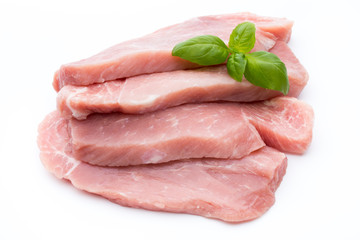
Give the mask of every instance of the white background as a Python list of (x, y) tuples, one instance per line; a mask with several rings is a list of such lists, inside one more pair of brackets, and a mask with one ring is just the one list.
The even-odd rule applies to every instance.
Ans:
[[(360, 139), (360, 99), (360, 61), (359, 8), (354, 1), (240, 1), (195, 1), (139, 1), (135, 0), (117, 1), (8, 1), (0, 0), (0, 160), (0, 239), (209, 239), (360, 239)], [(96, 196), (79, 191), (67, 182), (59, 180), (45, 170), (38, 157), (39, 153), (36, 143), (37, 127), (46, 114), (55, 109), (55, 93), (51, 86), (53, 73), (61, 64), (87, 57), (116, 43), (146, 34), (165, 26), (183, 21), (195, 16), (236, 12), (248, 11), (263, 15), (285, 17), (295, 21), (292, 38), (289, 44), (310, 74), (310, 81), (299, 98), (313, 106), (315, 113), (315, 122), (313, 141), (309, 150), (302, 156), (289, 155), (287, 174), (276, 194), (276, 203), (266, 214), (256, 220), (241, 224), (230, 224), (197, 216), (182, 214), (161, 213), (123, 207)]]

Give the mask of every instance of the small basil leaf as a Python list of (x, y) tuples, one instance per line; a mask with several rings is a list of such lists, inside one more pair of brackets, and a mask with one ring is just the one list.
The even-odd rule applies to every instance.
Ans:
[(256, 39), (255, 38), (255, 33), (256, 29), (254, 23), (246, 22), (239, 24), (232, 32), (230, 36), (229, 43), (229, 48), (238, 52), (246, 53), (252, 50), (255, 44)]
[(237, 81), (241, 82), (242, 80), (246, 65), (246, 59), (244, 54), (242, 53), (233, 53), (235, 54), (231, 54), (227, 62), (227, 69), (230, 76)]
[(213, 65), (220, 64), (226, 61), (229, 54), (229, 50), (225, 43), (219, 38), (215, 36), (209, 35), (205, 35), (201, 36), (195, 37), (180, 43), (175, 46), (172, 51), (172, 56), (177, 56), (192, 62), (202, 65)]
[(289, 84), (287, 72), (285, 65), (275, 54), (263, 51), (250, 53), (245, 55), (247, 62), (245, 70), (245, 76), (248, 81), (257, 86), (269, 89), (280, 91), (285, 95), (288, 93), (289, 88)]

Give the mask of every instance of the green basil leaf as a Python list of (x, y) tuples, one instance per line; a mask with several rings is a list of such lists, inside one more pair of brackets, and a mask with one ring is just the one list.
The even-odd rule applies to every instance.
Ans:
[(246, 53), (250, 52), (253, 48), (255, 44), (256, 39), (255, 38), (255, 30), (256, 32), (255, 23), (245, 22), (238, 25), (237, 26), (232, 32), (230, 36), (229, 43), (229, 47), (232, 51)]
[(257, 86), (269, 89), (280, 91), (285, 95), (288, 93), (289, 88), (289, 84), (287, 72), (285, 65), (275, 54), (263, 51), (250, 53), (245, 55), (247, 62), (245, 70), (245, 76), (248, 81)]
[(237, 81), (241, 82), (242, 80), (246, 65), (246, 59), (244, 54), (242, 53), (233, 53), (235, 54), (231, 54), (227, 62), (227, 69), (230, 76)]
[(214, 65), (219, 64), (225, 62), (230, 52), (228, 48), (224, 42), (219, 38), (215, 36), (209, 35), (205, 35), (201, 36), (195, 37), (180, 43), (175, 46), (172, 51), (172, 56), (177, 56), (192, 62), (202, 65)]

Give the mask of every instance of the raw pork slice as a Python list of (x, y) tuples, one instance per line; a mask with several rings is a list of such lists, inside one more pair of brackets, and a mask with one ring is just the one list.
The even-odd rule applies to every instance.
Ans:
[(94, 165), (109, 166), (121, 166), (168, 162), (174, 160), (194, 158), (241, 158), (265, 145), (255, 128), (244, 117), (239, 106), (232, 104), (194, 104), (180, 106), (142, 115), (108, 114), (92, 114), (88, 119), (81, 121), (73, 119), (69, 120), (69, 131), (71, 132), (73, 153), (75, 158)]
[(191, 158), (240, 158), (264, 146), (260, 136), (264, 139), (267, 145), (288, 152), (302, 154), (310, 143), (312, 134), (313, 114), (311, 107), (295, 98), (285, 97), (279, 97), (264, 102), (239, 104), (235, 103), (223, 103), (189, 104), (141, 115), (111, 114), (92, 114), (88, 119), (80, 121), (75, 119), (69, 121), (69, 130), (71, 137), (73, 156), (76, 158), (94, 165), (109, 166), (122, 166), (165, 162), (175, 160)]
[(148, 73), (161, 72), (198, 67), (198, 65), (189, 62), (178, 57), (171, 56), (172, 49), (176, 44), (196, 36), (209, 34), (218, 36), (227, 43), (231, 32), (240, 23), (246, 21), (250, 21), (255, 23), (257, 28), (255, 50), (269, 50), (275, 43), (276, 39), (288, 41), (290, 37), (293, 22), (286, 19), (280, 18), (263, 17), (248, 13), (239, 13), (226, 15), (208, 16), (195, 18), (182, 23), (164, 28), (146, 36), (121, 43), (99, 53), (89, 58), (76, 62), (63, 65), (55, 75), (53, 85), (57, 91), (66, 85), (87, 85), (127, 77)]
[[(100, 84), (95, 84), (88, 86), (75, 86), (69, 85), (62, 88), (59, 93), (57, 99), (57, 106), (63, 117), (68, 118), (74, 117), (80, 120), (85, 118), (90, 114), (94, 112), (102, 113), (119, 112), (134, 114), (144, 113), (179, 105), (186, 103), (222, 101), (249, 102), (269, 99), (282, 94), (280, 92), (269, 90), (252, 85), (244, 79), (242, 82), (237, 82), (230, 77), (227, 72), (226, 66), (221, 66), (200, 68), (195, 70), (181, 70), (170, 72), (156, 73), (132, 77), (125, 80), (110, 81)], [(308, 79), (308, 75), (305, 69), (284, 41), (279, 41), (270, 51), (277, 55), (286, 64), (290, 86), (288, 96), (297, 97), (305, 86)]]
[(236, 222), (247, 221), (259, 217), (271, 207), (275, 201), (274, 194), (285, 173), (287, 162), (285, 155), (272, 148), (265, 147), (240, 160), (186, 160), (163, 164), (134, 166), (130, 167), (100, 167), (87, 164), (77, 160), (72, 156), (69, 144), (70, 140), (67, 128), (67, 121), (59, 116), (58, 112), (53, 112), (46, 117), (39, 127), (38, 144), (40, 148), (40, 157), (45, 167), (59, 178), (69, 179), (75, 187), (88, 192), (100, 195), (120, 205), (159, 211), (176, 212), (194, 214), (210, 218), (214, 218), (229, 222)]
[(254, 125), (259, 132), (266, 145), (273, 147), (281, 151), (292, 153), (301, 154), (305, 152), (311, 143), (312, 138), (312, 134), (314, 114), (311, 106), (295, 98), (279, 97), (267, 101), (248, 104), (243, 104), (243, 111), (252, 125)]

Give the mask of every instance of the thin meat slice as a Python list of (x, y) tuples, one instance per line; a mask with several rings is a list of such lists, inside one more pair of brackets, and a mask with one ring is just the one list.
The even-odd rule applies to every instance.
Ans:
[(164, 28), (143, 37), (124, 42), (109, 48), (89, 58), (80, 61), (62, 65), (59, 71), (55, 75), (53, 85), (57, 91), (66, 85), (87, 85), (95, 83), (101, 83), (106, 81), (148, 73), (170, 71), (182, 69), (186, 69), (198, 67), (198, 65), (189, 62), (178, 57), (173, 57), (170, 52), (176, 44), (196, 36), (209, 34), (218, 36), (227, 43), (231, 32), (240, 23), (246, 21), (250, 21), (255, 23), (257, 28), (255, 45), (254, 50), (269, 50), (275, 43), (277, 39), (280, 40), (288, 41), (290, 37), (293, 22), (283, 18), (262, 17), (249, 13), (238, 13), (223, 15), (209, 16), (194, 18), (185, 22)]
[(69, 131), (71, 135), (72, 150), (74, 157), (90, 164), (104, 166), (123, 166), (165, 162), (182, 159), (193, 158), (240, 158), (264, 146), (262, 138), (268, 146), (274, 147), (286, 152), (301, 154), (306, 150), (311, 141), (313, 121), (313, 113), (311, 107), (295, 98), (285, 97), (279, 97), (270, 100), (257, 103), (223, 103), (189, 104), (141, 115), (111, 114), (92, 114), (88, 119), (80, 121), (75, 119), (69, 120)]
[(313, 109), (307, 104), (294, 98), (279, 97), (268, 101), (249, 104), (243, 104), (243, 110), (251, 124), (256, 127), (265, 143), (270, 146), (282, 151), (298, 154), (304, 153), (308, 148), (312, 139), (312, 134), (314, 114)]
[(218, 160), (214, 159), (202, 160), (186, 160), (162, 164), (125, 167), (101, 167), (90, 165), (75, 159), (69, 150), (70, 137), (67, 127), (67, 120), (61, 118), (58, 112), (53, 112), (46, 117), (39, 127), (38, 144), (40, 148), (40, 157), (45, 167), (59, 178), (69, 179), (76, 188), (102, 196), (120, 205), (151, 210), (194, 214), (210, 218), (214, 218), (229, 222), (239, 222), (251, 220), (261, 216), (273, 205), (275, 200), (274, 195), (276, 190), (281, 182), (286, 170), (287, 162), (285, 155), (272, 148), (264, 147), (241, 159)]
[(71, 132), (73, 153), (75, 158), (94, 165), (107, 166), (121, 166), (168, 162), (174, 160), (194, 158), (241, 158), (265, 145), (258, 133), (242, 114), (241, 107), (233, 104), (205, 104), (197, 105), (183, 105), (178, 107), (141, 115), (109, 114), (92, 114), (88, 119), (81, 121), (73, 119), (69, 120), (69, 131)]
[[(65, 118), (69, 118), (74, 117), (80, 120), (85, 118), (92, 113), (101, 113), (120, 112), (134, 114), (144, 113), (179, 105), (186, 103), (193, 103), (221, 101), (246, 102), (250, 102), (269, 99), (281, 95), (281, 92), (261, 88), (253, 85), (244, 79), (242, 82), (237, 82), (230, 77), (227, 72), (226, 66), (203, 67), (195, 70), (181, 70), (170, 72), (147, 74), (129, 78), (125, 80), (110, 81), (100, 84), (95, 84), (88, 86), (66, 86), (62, 88), (58, 94), (57, 101), (58, 109)], [(270, 51), (280, 57), (287, 67), (290, 88), (288, 96), (297, 97), (305, 86), (308, 79), (308, 73), (284, 41), (278, 41)]]

